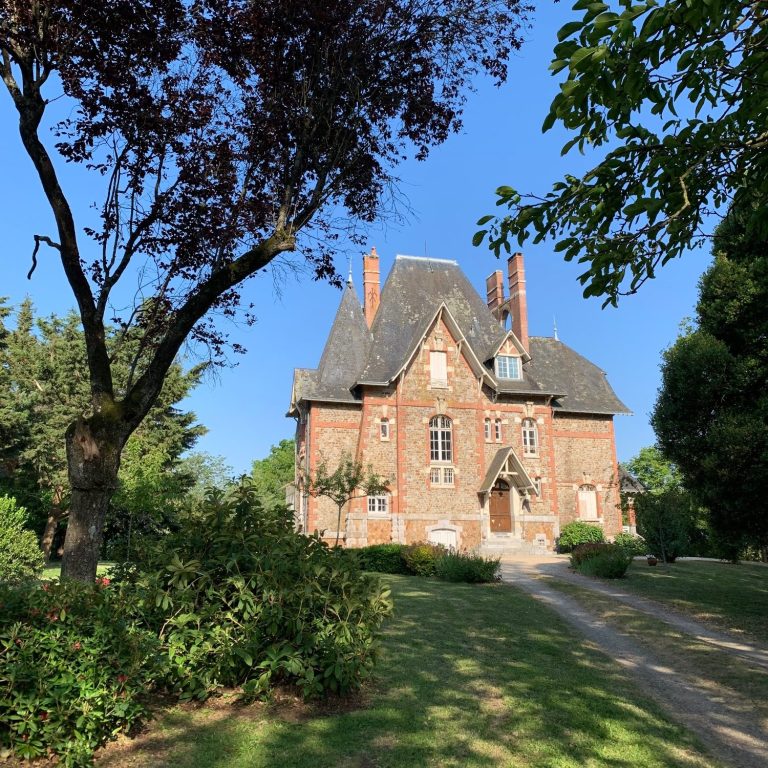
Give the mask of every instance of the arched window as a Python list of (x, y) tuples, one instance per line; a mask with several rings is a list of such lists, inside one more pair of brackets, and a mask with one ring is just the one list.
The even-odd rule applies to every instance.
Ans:
[(390, 439), (390, 423), (388, 418), (385, 417), (380, 420), (380, 440), (386, 441)]
[(433, 462), (453, 462), (452, 445), (452, 420), (446, 416), (435, 416), (430, 421), (430, 460)]
[(530, 418), (525, 418), (522, 423), (522, 428), (523, 450), (525, 456), (534, 456), (538, 454), (538, 438), (536, 422)]
[(578, 492), (578, 511), (580, 519), (589, 520), (598, 520), (597, 495), (595, 485), (585, 484), (579, 487)]
[(484, 437), (486, 442), (491, 442), (491, 422), (490, 418), (485, 418), (484, 423)]
[(497, 418), (494, 423), (494, 434), (496, 442), (502, 442), (502, 423), (501, 419)]

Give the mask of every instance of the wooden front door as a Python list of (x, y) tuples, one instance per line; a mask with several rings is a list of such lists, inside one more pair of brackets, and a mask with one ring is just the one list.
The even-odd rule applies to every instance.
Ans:
[(490, 531), (493, 533), (506, 533), (512, 531), (510, 504), (510, 488), (508, 483), (503, 480), (498, 480), (491, 491), (490, 498)]

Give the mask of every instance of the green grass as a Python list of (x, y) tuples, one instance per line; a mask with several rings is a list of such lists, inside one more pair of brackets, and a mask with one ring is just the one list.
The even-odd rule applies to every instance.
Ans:
[(614, 662), (591, 647), (552, 613), (509, 585), (451, 585), (417, 578), (390, 576), (397, 611), (386, 627), (377, 677), (354, 707), (334, 709), (256, 705), (241, 708), (221, 704), (197, 709), (174, 707), (141, 738), (108, 748), (96, 764), (102, 768), (163, 765), (169, 768), (493, 768), (558, 768), (715, 766), (683, 729), (669, 722), (654, 704), (643, 697)]
[(733, 632), (749, 634), (764, 643), (768, 643), (768, 567), (745, 563), (740, 565), (702, 561), (680, 561), (673, 564), (650, 567), (643, 561), (635, 560), (625, 579), (614, 585), (624, 590), (656, 600), (713, 625)]
[[(58, 579), (60, 575), (61, 566), (60, 562), (55, 562), (46, 566), (45, 567), (40, 578), (44, 580), (49, 580)], [(110, 569), (115, 564), (110, 562), (100, 562), (97, 568), (97, 574), (100, 576), (107, 575)]]

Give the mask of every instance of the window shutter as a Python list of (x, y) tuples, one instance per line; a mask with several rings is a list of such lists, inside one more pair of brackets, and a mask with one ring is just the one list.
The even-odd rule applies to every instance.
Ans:
[(431, 383), (434, 385), (447, 385), (447, 356), (445, 352), (437, 351), (430, 351), (430, 371)]

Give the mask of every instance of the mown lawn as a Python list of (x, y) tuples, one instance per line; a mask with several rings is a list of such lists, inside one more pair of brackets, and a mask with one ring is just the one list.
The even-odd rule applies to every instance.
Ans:
[(673, 564), (650, 567), (643, 561), (635, 560), (626, 577), (615, 585), (620, 588), (667, 604), (692, 616), (733, 632), (744, 632), (764, 643), (768, 643), (768, 567), (755, 564), (733, 564), (703, 561), (679, 561)]
[[(60, 562), (56, 562), (46, 565), (41, 576), (43, 580), (59, 579), (61, 568)], [(97, 568), (97, 575), (107, 575), (110, 569), (115, 564), (111, 562), (100, 562)]]
[(179, 768), (365, 768), (497, 768), (501, 766), (555, 768), (610, 766), (614, 768), (690, 766), (714, 766), (686, 732), (669, 721), (654, 704), (645, 699), (610, 659), (591, 648), (552, 613), (512, 587), (455, 585), (408, 577), (387, 577), (392, 583), (397, 614), (387, 624), (376, 679), (354, 707), (333, 709), (253, 705), (248, 707), (221, 705), (196, 709), (173, 707), (140, 738), (111, 746), (100, 755), (97, 765), (104, 768), (163, 766)]

